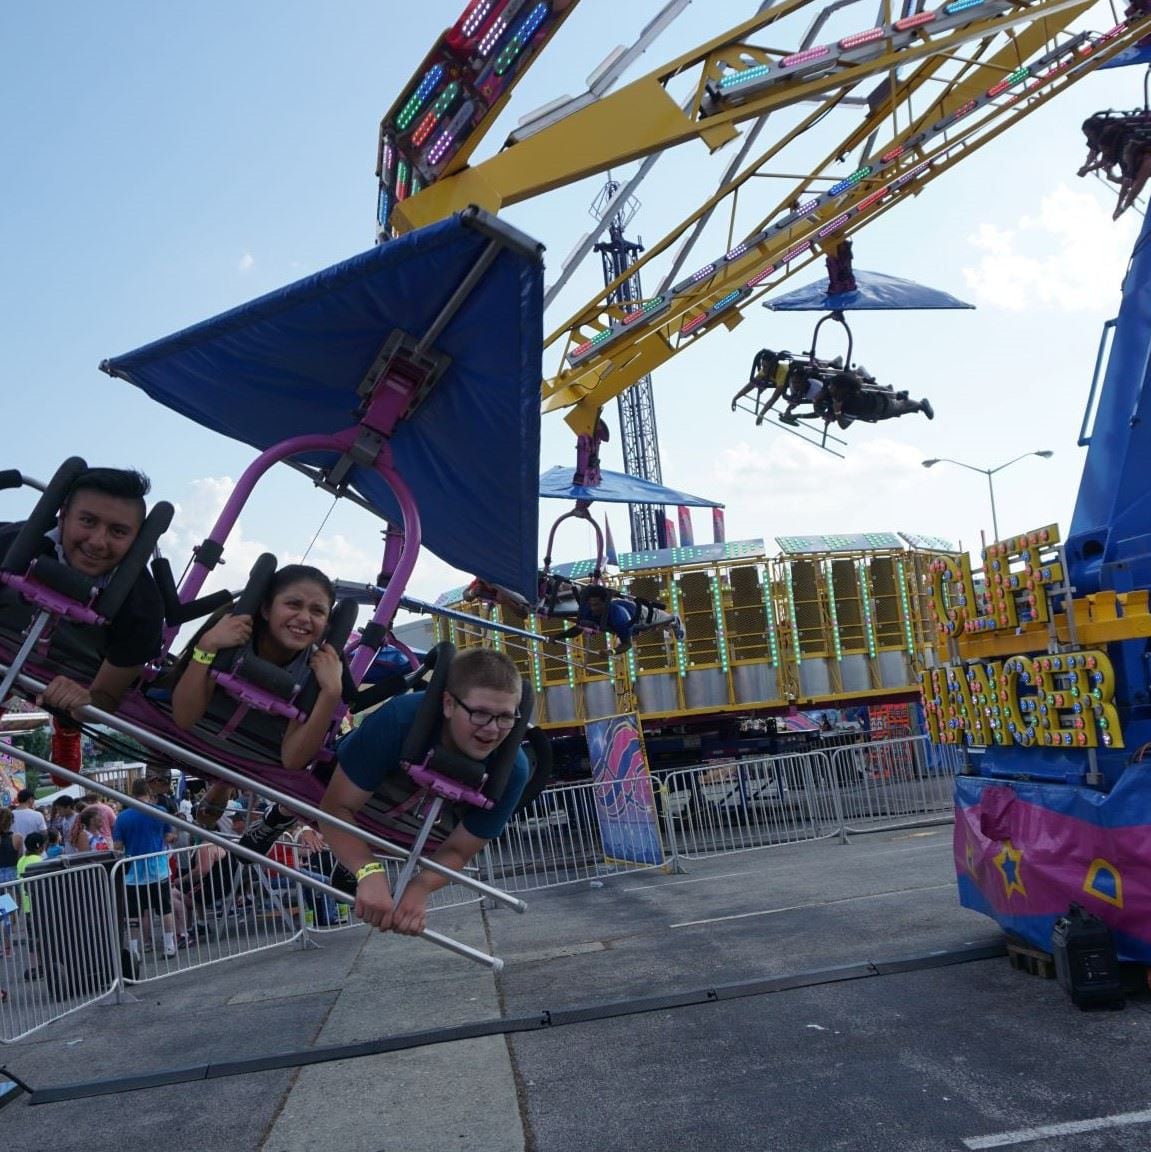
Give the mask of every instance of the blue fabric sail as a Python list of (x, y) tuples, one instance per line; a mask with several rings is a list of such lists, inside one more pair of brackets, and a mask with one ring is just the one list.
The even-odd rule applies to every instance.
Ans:
[[(360, 386), (387, 338), (397, 329), (419, 339), (468, 277), (504, 225), (483, 229), (466, 212), (375, 248), (223, 314), (104, 363), (100, 368), (137, 386), (160, 403), (202, 425), (262, 450), (299, 435), (338, 432), (354, 424)], [(517, 242), (505, 242), (433, 343), (434, 351), (451, 358), (447, 369), (417, 409), (390, 436), (395, 466), (413, 492), (420, 511), (424, 545), (449, 564), (526, 594), (534, 594), (538, 559), (538, 494), (543, 293), (540, 248), (520, 235)], [(378, 472), (356, 465), (350, 473), (350, 487), (387, 520), (400, 522), (398, 505)], [(302, 463), (323, 467), (336, 463), (335, 452), (301, 456)]]
[(905, 279), (871, 271), (855, 270), (853, 274), (857, 285), (856, 291), (831, 295), (827, 292), (829, 281), (824, 279), (794, 290), (764, 304), (767, 308), (777, 311), (814, 311), (970, 309), (975, 307), (947, 293)]
[(566, 499), (618, 503), (708, 507), (724, 507), (722, 503), (684, 493), (655, 483), (625, 474), (601, 470), (601, 483), (595, 487), (573, 483), (573, 470), (569, 467), (555, 466), (539, 477), (539, 497), (544, 498)]

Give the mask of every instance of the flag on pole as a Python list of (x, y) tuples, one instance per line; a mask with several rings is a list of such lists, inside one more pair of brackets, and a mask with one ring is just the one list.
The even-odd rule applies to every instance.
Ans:
[(685, 505), (678, 505), (679, 533), (681, 544), (686, 547), (694, 546), (694, 534), (690, 511)]

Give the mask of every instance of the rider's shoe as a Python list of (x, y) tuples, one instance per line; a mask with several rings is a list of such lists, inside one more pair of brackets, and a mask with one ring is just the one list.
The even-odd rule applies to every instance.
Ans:
[(920, 402), (920, 409), (927, 417), (930, 421), (934, 419), (934, 413), (933, 408), (929, 400), (923, 398)]
[(784, 412), (779, 415), (779, 421), (791, 426), (798, 427), (799, 425), (799, 420), (789, 412)]
[(285, 831), (289, 830), (296, 822), (295, 816), (280, 809), (277, 804), (272, 804), (266, 812), (245, 831), (240, 840), (241, 845), (262, 855), (267, 855), (275, 843)]
[(685, 628), (679, 616), (678, 615), (673, 618), (672, 625), (672, 630), (677, 640), (682, 642), (686, 636)]

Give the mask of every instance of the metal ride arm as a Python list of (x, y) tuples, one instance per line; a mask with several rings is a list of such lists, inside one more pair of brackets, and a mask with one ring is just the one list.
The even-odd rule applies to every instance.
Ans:
[[(189, 766), (245, 790), (253, 790), (287, 810), (310, 819), (336, 825), (353, 834), (375, 849), (393, 857), (405, 860), (410, 854), (408, 849), (354, 825), (342, 822), (299, 799), (261, 783), (257, 786), (250, 778), (154, 733), (94, 707), (79, 709), (82, 718), (130, 735), (146, 745)], [(148, 812), (184, 830), (202, 834), (246, 859), (263, 863), (342, 901), (347, 901), (347, 894), (298, 874), (294, 870), (244, 849), (225, 838), (215, 838), (204, 830), (179, 818), (148, 808)], [(527, 906), (522, 900), (466, 874), (456, 872), (429, 858), (420, 858), (420, 866), (503, 904), (516, 912), (524, 912)], [(42, 768), (122, 803), (130, 802), (131, 798), (51, 762), (10, 750), (0, 744), (0, 750), (20, 756)], [(421, 937), (459, 954), (489, 965), (498, 970), (502, 962), (427, 929)], [(17, 679), (22, 688), (35, 692), (42, 691), (45, 685), (22, 674)]]
[[(728, 234), (746, 238), (652, 300), (625, 305), (607, 304), (616, 283), (552, 333), (547, 342), (562, 344), (565, 367), (542, 386), (545, 412), (569, 408), (566, 419), (577, 435), (592, 435), (600, 408), (707, 331), (738, 324), (742, 310), (850, 234), (932, 180), (1090, 71), (1144, 36), (1150, 20), (1139, 13), (1098, 36), (1066, 31), (1094, 5), (1051, 0), (1022, 5), (1006, 0), (957, 0), (789, 55), (746, 42), (755, 33), (814, 4), (814, 0), (788, 0), (635, 82), (467, 170), (442, 176), (395, 208), (399, 227), (428, 223), (471, 201), (495, 209), (698, 136), (713, 149), (735, 136), (739, 121), (761, 121), (773, 111), (807, 100), (818, 106), (664, 240), (649, 247), (638, 267), (663, 253), (703, 215), (726, 200), (731, 217)], [(736, 228), (736, 195), (751, 178), (809, 171), (756, 226)], [(863, 104), (862, 118), (821, 163), (790, 160), (787, 150), (831, 112), (848, 113)], [(694, 71), (695, 99), (686, 113), (665, 90), (669, 81)], [(844, 175), (843, 161), (858, 149), (856, 169)], [(851, 94), (861, 82), (873, 82), (863, 98)]]

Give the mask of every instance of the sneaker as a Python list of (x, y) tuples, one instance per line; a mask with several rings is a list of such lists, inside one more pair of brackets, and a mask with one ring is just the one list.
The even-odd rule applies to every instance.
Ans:
[(789, 412), (784, 412), (779, 415), (779, 421), (791, 426), (798, 427), (799, 425), (799, 420)]
[(920, 401), (920, 409), (930, 421), (934, 419), (934, 413), (933, 408), (929, 400), (925, 399)]
[(672, 627), (673, 632), (677, 640), (682, 642), (685, 639), (686, 633), (680, 617), (676, 616), (673, 620)]

